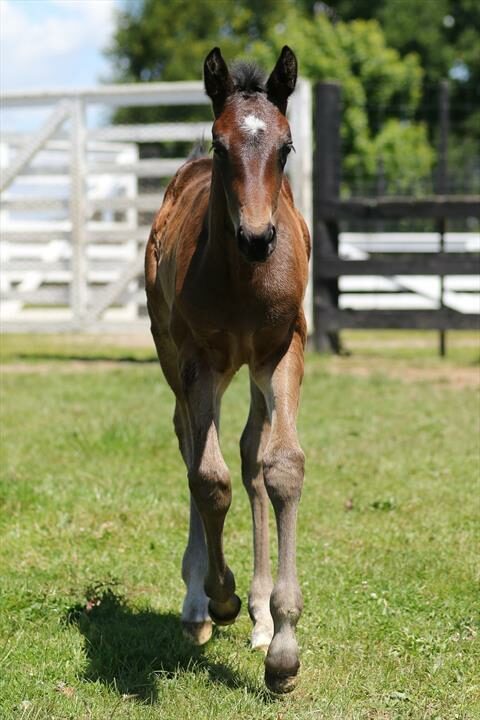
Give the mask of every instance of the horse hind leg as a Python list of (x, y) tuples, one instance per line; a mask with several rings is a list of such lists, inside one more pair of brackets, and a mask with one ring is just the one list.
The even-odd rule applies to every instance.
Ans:
[(187, 407), (191, 441), (192, 455), (188, 473), (190, 490), (202, 520), (207, 544), (208, 566), (204, 585), (205, 591), (209, 598), (208, 610), (211, 618), (217, 625), (226, 625), (234, 622), (240, 610), (241, 602), (235, 592), (235, 582), (233, 574), (225, 561), (223, 549), (223, 529), (226, 515), (231, 504), (231, 487), (230, 476), (219, 446), (218, 432), (221, 394), (229, 378), (217, 376), (198, 356), (192, 355), (184, 357), (180, 367)]
[[(201, 519), (192, 496), (190, 502), (190, 514), (188, 539), (182, 562), (182, 577), (187, 589), (182, 608), (181, 618), (184, 635), (197, 645), (202, 645), (210, 639), (212, 632), (212, 623), (208, 613), (208, 598), (203, 587), (207, 571), (208, 561), (204, 531)], [(178, 371), (177, 351), (166, 329), (158, 323), (152, 323), (152, 332), (161, 366), (166, 379), (176, 397), (176, 403), (173, 421), (179, 444), (179, 448), (187, 470), (191, 466), (192, 446), (188, 417)]]
[[(204, 586), (208, 565), (208, 558), (204, 530), (201, 518), (192, 496), (190, 496), (190, 515), (188, 539), (182, 562), (182, 577), (186, 587), (186, 594), (183, 603), (181, 617), (184, 635), (197, 645), (202, 645), (210, 639), (212, 632), (212, 624), (208, 611), (208, 598), (204, 590)], [(178, 369), (178, 355), (176, 347), (171, 338), (168, 328), (169, 311), (163, 296), (156, 296), (156, 303), (148, 302), (148, 309), (152, 321), (151, 330), (161, 367), (167, 381), (176, 396), (176, 402), (173, 420), (181, 454), (188, 472), (192, 462), (192, 441), (185, 398)]]
[(263, 476), (262, 459), (270, 431), (270, 424), (266, 405), (262, 394), (251, 379), (251, 403), (248, 419), (240, 443), (242, 466), (242, 479), (250, 500), (252, 514), (254, 559), (254, 572), (248, 600), (249, 613), (254, 625), (251, 640), (252, 648), (267, 652), (273, 635), (273, 621), (270, 611), (270, 600), (273, 584), (270, 568), (268, 519), (269, 503)]
[[(183, 631), (186, 637), (199, 646), (209, 641), (212, 634), (212, 623), (208, 610), (208, 598), (204, 589), (204, 585), (208, 567), (208, 558), (204, 531), (202, 521), (192, 496), (190, 496), (190, 514), (188, 542), (182, 559), (182, 577), (186, 587), (186, 593), (183, 603), (181, 616)], [(174, 424), (179, 443), (181, 454), (188, 469), (190, 465), (191, 451), (186, 412), (177, 401), (174, 418)]]
[(205, 578), (207, 573), (208, 563), (203, 525), (194, 501), (191, 496), (190, 503), (190, 517), (189, 536), (182, 563), (182, 577), (187, 588), (182, 609), (181, 617), (184, 634), (197, 645), (203, 645), (212, 637), (212, 623), (209, 613), (208, 606), (209, 600), (204, 589)]

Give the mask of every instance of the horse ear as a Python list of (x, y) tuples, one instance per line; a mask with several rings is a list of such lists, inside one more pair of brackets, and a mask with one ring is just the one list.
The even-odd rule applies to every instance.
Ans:
[(282, 113), (286, 113), (288, 98), (295, 89), (297, 74), (297, 60), (295, 54), (288, 46), (284, 46), (273, 70), (266, 84), (268, 99), (279, 108)]
[(214, 47), (207, 56), (204, 62), (204, 81), (206, 92), (212, 101), (213, 108), (215, 116), (218, 117), (222, 111), (227, 97), (233, 92), (234, 86), (227, 66), (222, 56), (219, 47)]

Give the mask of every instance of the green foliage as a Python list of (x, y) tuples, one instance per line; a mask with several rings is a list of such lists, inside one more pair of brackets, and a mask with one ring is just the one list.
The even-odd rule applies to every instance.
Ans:
[[(186, 0), (173, 0), (168, 3), (145, 0), (131, 5), (119, 15), (118, 27), (110, 53), (117, 79), (125, 81), (174, 80), (200, 78), (203, 59), (212, 46), (219, 44), (227, 59), (255, 58), (266, 68), (271, 69), (283, 44), (291, 45), (298, 55), (301, 73), (313, 81), (334, 80), (342, 84), (344, 106), (342, 136), (344, 147), (344, 168), (347, 179), (353, 176), (374, 177), (378, 165), (380, 148), (387, 152), (391, 145), (378, 136), (384, 122), (401, 110), (404, 125), (408, 125), (409, 131), (403, 130), (397, 146), (403, 143), (403, 152), (397, 152), (394, 161), (383, 157), (387, 186), (396, 187), (399, 183), (407, 189), (413, 169), (421, 179), (429, 176), (434, 157), (422, 126), (416, 125), (414, 118), (421, 96), (423, 72), (417, 56), (409, 52), (402, 58), (398, 51), (388, 46), (382, 29), (377, 20), (360, 20), (332, 23), (325, 13), (310, 14), (292, 0), (270, 0), (259, 5), (253, 0), (237, 3), (219, 3), (215, 0), (206, 0), (194, 6)], [(131, 109), (121, 111), (117, 118), (122, 121), (147, 121), (169, 116), (186, 117), (192, 110), (159, 110)], [(412, 169), (415, 157), (422, 158)]]
[(419, 55), (426, 72), (426, 83), (433, 84), (448, 77), (455, 63), (463, 62), (469, 72), (454, 87), (454, 92), (461, 91), (463, 86), (469, 86), (473, 89), (478, 82), (480, 75), (480, 6), (477, 0), (438, 0), (420, 3), (416, 0), (388, 1), (383, 0), (377, 7), (375, 14), (382, 24), (389, 44), (403, 52), (414, 50)]
[(403, 55), (412, 51), (418, 54), (425, 72), (425, 84), (430, 85), (436, 84), (439, 80), (447, 78), (456, 62), (465, 63), (469, 74), (455, 84), (454, 93), (462, 92), (462, 88), (478, 92), (478, 83), (480, 72), (480, 5), (477, 0), (384, 0), (333, 0), (320, 4), (315, 0), (297, 0), (307, 17), (313, 17), (320, 12), (332, 19), (347, 22), (357, 19), (375, 19), (379, 21), (385, 34), (387, 44), (396, 49)]
[[(413, 51), (417, 53), (425, 70), (425, 93), (432, 101), (423, 114), (432, 130), (438, 126), (437, 91), (439, 80), (448, 78), (451, 110), (449, 148), (452, 185), (459, 185), (463, 191), (462, 183), (467, 182), (469, 192), (478, 192), (480, 180), (478, 169), (480, 153), (480, 3), (476, 0), (438, 0), (427, 2), (418, 2), (414, 0), (395, 2), (382, 2), (376, 15), (382, 23), (388, 43), (403, 53)], [(471, 167), (472, 158), (476, 158), (478, 168)]]
[[(478, 192), (480, 181), (478, 167), (480, 152), (480, 4), (477, 0), (330, 0), (323, 6), (328, 16), (347, 22), (357, 19), (375, 19), (380, 22), (388, 46), (394, 48), (403, 56), (414, 52), (419, 59), (424, 72), (422, 91), (425, 102), (418, 113), (428, 124), (430, 140), (436, 141), (438, 123), (438, 84), (441, 79), (450, 79), (450, 106), (449, 160), (452, 191)], [(318, 4), (313, 0), (299, 0), (308, 16), (314, 17)]]
[(374, 143), (376, 156), (383, 159), (385, 174), (395, 192), (407, 194), (411, 192), (421, 194), (424, 184), (424, 180), (430, 173), (435, 158), (435, 154), (428, 141), (426, 125), (419, 123), (402, 124), (399, 120), (391, 118), (386, 121), (375, 138)]

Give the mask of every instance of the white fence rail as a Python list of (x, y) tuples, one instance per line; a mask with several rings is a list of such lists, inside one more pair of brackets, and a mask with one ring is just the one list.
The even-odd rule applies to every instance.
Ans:
[[(141, 279), (144, 247), (153, 215), (160, 205), (167, 180), (174, 174), (185, 158), (140, 159), (137, 142), (196, 142), (210, 136), (211, 122), (167, 123), (89, 127), (87, 119), (93, 106), (112, 108), (130, 106), (200, 105), (209, 103), (201, 82), (179, 82), (105, 86), (73, 91), (12, 92), (1, 97), (2, 112), (22, 108), (25, 114), (40, 107), (50, 109), (50, 115), (36, 133), (5, 132), (0, 145), (1, 191), (0, 230), (0, 318), (2, 331), (93, 331), (138, 329), (146, 325), (145, 305)], [(289, 160), (289, 171), (297, 204), (311, 224), (311, 95), (309, 82), (300, 79), (291, 107), (290, 120), (297, 153)], [(150, 193), (138, 191), (141, 178), (155, 179), (155, 191)], [(309, 318), (311, 301), (309, 293), (305, 307)]]

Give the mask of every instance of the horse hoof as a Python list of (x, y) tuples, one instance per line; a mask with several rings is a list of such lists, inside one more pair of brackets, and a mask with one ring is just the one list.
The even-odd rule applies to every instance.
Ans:
[(215, 624), (221, 626), (226, 626), (234, 623), (241, 609), (241, 600), (235, 593), (226, 603), (222, 603), (211, 600), (209, 602), (208, 609), (210, 617)]
[(252, 631), (251, 644), (252, 650), (257, 651), (264, 652), (262, 653), (267, 654), (272, 638), (273, 630), (267, 629), (260, 629)]
[(182, 621), (182, 627), (184, 636), (196, 645), (200, 646), (203, 645), (209, 641), (212, 635), (212, 622), (209, 620), (199, 622), (194, 622)]
[(265, 683), (267, 687), (272, 693), (279, 694), (286, 694), (292, 692), (296, 687), (298, 680), (298, 675), (283, 675), (273, 674), (265, 670)]

